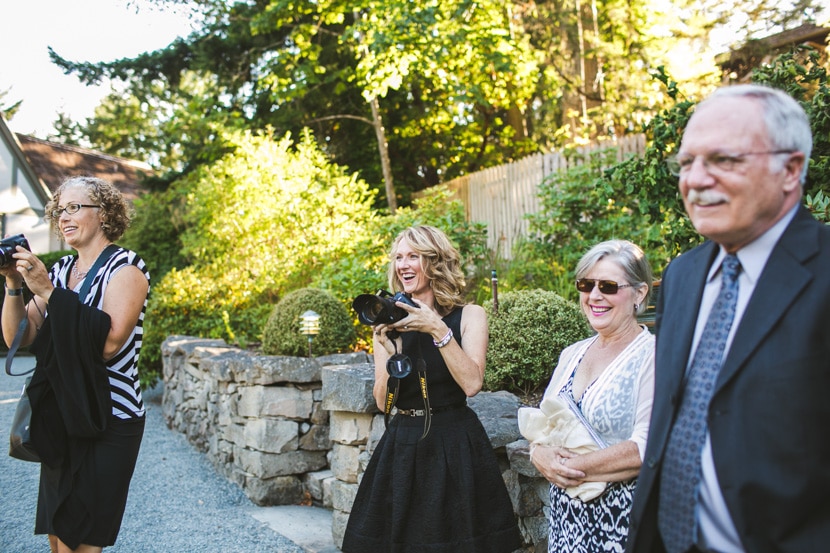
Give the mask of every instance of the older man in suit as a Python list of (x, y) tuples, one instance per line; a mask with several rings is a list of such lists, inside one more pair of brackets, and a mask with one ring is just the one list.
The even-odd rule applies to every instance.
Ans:
[(677, 155), (667, 162), (679, 179), (679, 188), (693, 226), (709, 241), (672, 261), (663, 274), (657, 317), (655, 396), (649, 438), (635, 494), (627, 552), (814, 553), (830, 550), (830, 228), (816, 221), (800, 203), (812, 142), (809, 121), (798, 103), (783, 92), (754, 84), (721, 88), (697, 106), (687, 126)]

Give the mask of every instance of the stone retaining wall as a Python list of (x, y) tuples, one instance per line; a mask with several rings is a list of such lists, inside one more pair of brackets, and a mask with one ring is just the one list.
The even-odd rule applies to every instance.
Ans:
[[(169, 427), (182, 433), (228, 478), (238, 484), (252, 501), (259, 505), (314, 503), (333, 510), (333, 539), (339, 547), (360, 477), (384, 429), (383, 416), (377, 410), (372, 393), (374, 370), (369, 358), (364, 352), (307, 358), (259, 355), (227, 345), (224, 341), (172, 336), (162, 344), (164, 389), (161, 408)], [(527, 442), (519, 436), (516, 416), (519, 400), (509, 392), (483, 392), (468, 401), (486, 429), (503, 470), (503, 474), (525, 541), (525, 552), (546, 552), (548, 496), (548, 485), (529, 462)]]

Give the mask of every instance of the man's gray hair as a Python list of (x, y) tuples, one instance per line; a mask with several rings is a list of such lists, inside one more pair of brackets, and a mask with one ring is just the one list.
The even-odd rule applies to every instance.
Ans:
[(802, 184), (805, 182), (812, 148), (812, 137), (809, 118), (799, 103), (784, 91), (766, 86), (754, 84), (743, 84), (718, 88), (709, 96), (698, 105), (702, 106), (714, 99), (729, 97), (743, 97), (757, 99), (763, 106), (763, 117), (771, 147), (776, 150), (789, 150), (803, 152), (805, 160), (800, 179)]

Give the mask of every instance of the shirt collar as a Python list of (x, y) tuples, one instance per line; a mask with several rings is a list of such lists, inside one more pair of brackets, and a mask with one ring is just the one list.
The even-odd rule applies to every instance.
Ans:
[[(755, 240), (742, 248), (736, 253), (741, 265), (741, 274), (745, 275), (754, 285), (757, 281), (774, 247), (795, 215), (799, 205), (796, 205), (769, 229)], [(718, 254), (710, 268), (707, 279), (707, 283), (712, 281), (719, 274), (722, 261), (727, 254), (724, 248), (720, 246)]]

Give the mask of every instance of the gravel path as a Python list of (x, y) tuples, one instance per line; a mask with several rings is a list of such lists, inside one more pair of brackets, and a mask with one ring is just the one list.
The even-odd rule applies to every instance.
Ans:
[[(163, 420), (160, 403), (161, 397), (159, 388), (145, 393), (148, 419), (122, 526), (116, 545), (104, 550), (109, 553), (231, 553), (236, 552), (303, 553), (303, 549), (248, 514), (254, 505), (239, 488), (217, 473), (207, 460), (190, 445), (184, 437), (168, 429)], [(7, 454), (7, 438), (12, 417), (25, 377), (10, 377), (0, 370), (0, 503), (0, 553), (26, 553), (49, 552), (46, 537), (33, 535), (38, 483), (39, 465), (10, 458)], [(13, 371), (18, 372), (33, 365), (33, 357), (17, 356)]]

